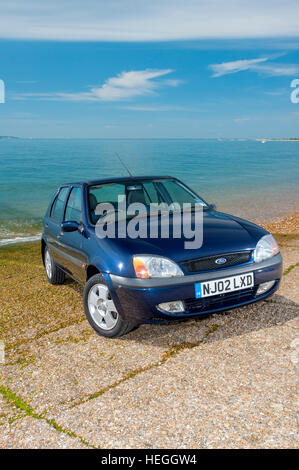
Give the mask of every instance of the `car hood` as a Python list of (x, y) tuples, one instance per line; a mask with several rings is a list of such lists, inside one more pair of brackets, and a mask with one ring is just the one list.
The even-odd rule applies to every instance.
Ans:
[[(203, 237), (202, 244), (199, 248), (193, 249), (186, 249), (186, 243), (191, 240), (183, 236), (180, 238), (140, 238), (132, 239), (128, 237), (115, 239), (107, 238), (97, 241), (109, 257), (109, 269), (104, 269), (108, 272), (130, 276), (134, 276), (132, 264), (132, 256), (140, 254), (149, 254), (163, 256), (171, 259), (178, 263), (189, 260), (206, 256), (222, 254), (237, 251), (254, 249), (259, 239), (267, 233), (264, 229), (250, 222), (231, 215), (214, 211), (203, 211)], [(147, 234), (149, 232), (149, 220), (147, 220), (148, 228)], [(170, 227), (170, 234), (173, 229)], [(170, 226), (172, 221), (170, 216)], [(192, 217), (194, 221), (194, 213)]]

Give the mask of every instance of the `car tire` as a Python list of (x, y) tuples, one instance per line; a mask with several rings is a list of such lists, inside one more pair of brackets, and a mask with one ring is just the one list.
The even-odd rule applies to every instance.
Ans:
[(46, 246), (44, 254), (44, 263), (46, 271), (47, 278), (50, 283), (54, 285), (56, 285), (63, 284), (65, 280), (65, 273), (57, 266), (52, 257), (48, 248)]
[(100, 274), (94, 274), (87, 282), (84, 287), (83, 298), (84, 309), (87, 319), (91, 326), (97, 334), (106, 337), (113, 338), (122, 336), (128, 333), (136, 327), (135, 323), (124, 321), (120, 314), (118, 313), (106, 283), (102, 275)]

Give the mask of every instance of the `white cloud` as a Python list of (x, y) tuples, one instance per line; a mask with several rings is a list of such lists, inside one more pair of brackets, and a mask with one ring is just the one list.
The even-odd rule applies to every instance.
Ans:
[(213, 77), (219, 77), (223, 75), (235, 73), (242, 71), (248, 70), (249, 69), (256, 65), (256, 64), (264, 62), (268, 60), (268, 58), (257, 58), (259, 59), (243, 60), (238, 60), (229, 62), (225, 62), (218, 64), (212, 64), (208, 67), (215, 73), (213, 73)]
[(272, 76), (278, 76), (283, 75), (290, 76), (299, 73), (299, 65), (297, 64), (271, 63), (267, 62), (274, 57), (265, 57), (263, 58), (250, 59), (238, 60), (229, 62), (225, 62), (218, 64), (212, 64), (208, 67), (213, 71), (213, 77), (218, 77), (229, 74), (232, 74), (247, 70), (256, 72)]
[(253, 67), (252, 70), (273, 76), (291, 76), (299, 73), (299, 65), (297, 64), (277, 64), (273, 63), (271, 64), (267, 64), (260, 66)]
[(156, 93), (157, 89), (163, 86), (176, 86), (180, 82), (176, 80), (156, 80), (174, 71), (170, 69), (154, 70), (146, 69), (144, 70), (122, 72), (116, 76), (110, 78), (100, 87), (91, 87), (89, 92), (68, 93), (64, 92), (38, 93), (24, 93), (13, 95), (13, 100), (24, 100), (33, 99), (51, 101), (115, 101), (128, 100), (134, 97), (139, 96)]
[(60, 92), (38, 93), (20, 93), (14, 94), (10, 97), (14, 100), (28, 100), (35, 99), (33, 100), (52, 101), (99, 101), (99, 99), (97, 98), (90, 92), (68, 93)]
[(288, 91), (290, 90), (282, 89), (278, 89), (280, 90), (267, 91), (263, 92), (267, 95), (274, 96), (278, 96), (283, 95), (290, 92)]
[(199, 108), (190, 108), (182, 106), (122, 106), (121, 109), (124, 109), (132, 111), (151, 112), (165, 112), (182, 111), (199, 112)]
[(285, 2), (278, 0), (226, 0), (150, 0), (84, 0), (52, 0), (48, 3), (37, 0), (14, 0), (10, 2), (0, 2), (0, 37), (8, 39), (26, 39), (80, 41), (155, 41), (195, 39), (269, 38), (290, 38), (299, 36), (299, 0), (289, 0)]
[(168, 112), (169, 108), (168, 107), (154, 106), (128, 106), (120, 108), (132, 111), (151, 112), (159, 112), (167, 110)]
[[(158, 70), (151, 70), (147, 69), (147, 70), (123, 72), (115, 77), (110, 78), (99, 88), (94, 88), (90, 91), (101, 100), (104, 101), (115, 101), (123, 99), (127, 99), (135, 96), (148, 94), (154, 92), (154, 90), (161, 86), (161, 82), (155, 81), (154, 79), (168, 74), (172, 72), (172, 69)], [(167, 84), (169, 85), (169, 80)]]
[(250, 121), (250, 118), (248, 117), (242, 117), (234, 119), (234, 122), (237, 123), (242, 123), (248, 121)]

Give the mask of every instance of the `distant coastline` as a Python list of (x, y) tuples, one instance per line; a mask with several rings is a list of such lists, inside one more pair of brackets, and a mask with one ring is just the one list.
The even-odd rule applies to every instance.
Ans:
[(280, 141), (278, 142), (284, 141), (288, 142), (295, 141), (299, 141), (299, 138), (279, 138), (281, 139), (277, 138), (265, 138), (263, 139), (257, 139), (255, 140), (261, 142), (265, 143), (263, 142), (274, 141)]
[(181, 138), (129, 138), (109, 138), (95, 137), (91, 138), (77, 137), (73, 138), (65, 137), (64, 138), (60, 137), (56, 138), (57, 137), (46, 138), (48, 137), (39, 137), (34, 139), (31, 137), (5, 136), (0, 136), (0, 140), (60, 140), (64, 140), (68, 141), (71, 140), (112, 140), (144, 140), (161, 141), (168, 140), (170, 141), (175, 140), (179, 140), (186, 141), (184, 140), (195, 141), (214, 141), (216, 140), (220, 142), (238, 141), (243, 142), (251, 141), (262, 142), (268, 142), (272, 141), (283, 142), (288, 142), (299, 141), (299, 137), (297, 138), (241, 138), (233, 137), (235, 138), (223, 137), (213, 137), (205, 138), (201, 137), (195, 138), (187, 138), (189, 137)]
[(13, 136), (0, 136), (0, 140), (8, 140), (15, 139), (19, 139), (19, 137)]

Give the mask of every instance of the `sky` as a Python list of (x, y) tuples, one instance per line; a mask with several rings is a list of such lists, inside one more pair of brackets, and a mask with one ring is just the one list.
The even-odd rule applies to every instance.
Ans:
[(299, 90), (299, 55), (299, 2), (294, 0), (285, 3), (275, 0), (226, 0), (154, 0), (150, 2), (142, 0), (54, 0), (45, 3), (35, 0), (13, 0), (0, 3), (0, 77), (5, 87), (5, 103), (0, 103), (0, 134), (24, 137), (59, 138), (232, 138), (299, 137), (299, 103), (291, 102), (291, 93)]

